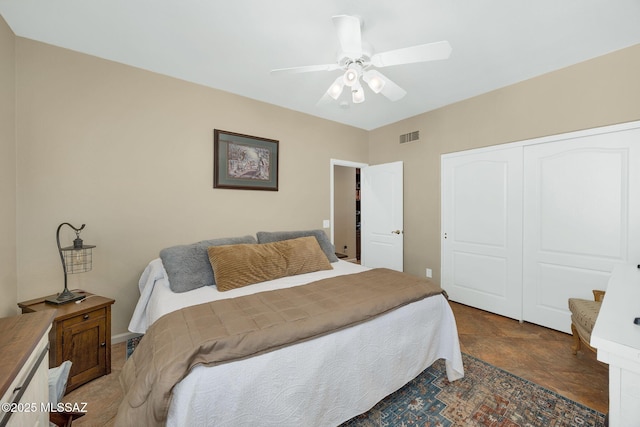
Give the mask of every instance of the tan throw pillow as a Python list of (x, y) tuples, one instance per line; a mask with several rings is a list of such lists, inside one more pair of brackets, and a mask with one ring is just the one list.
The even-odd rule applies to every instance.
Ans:
[(209, 247), (207, 251), (214, 275), (218, 291), (224, 291), (279, 278), (323, 270), (328, 270), (332, 268), (326, 256), (320, 247), (315, 237), (310, 236), (294, 239), (262, 244), (247, 244), (216, 246)]

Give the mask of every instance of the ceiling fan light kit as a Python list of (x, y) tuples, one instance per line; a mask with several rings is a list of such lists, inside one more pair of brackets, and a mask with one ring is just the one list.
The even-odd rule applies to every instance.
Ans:
[(396, 101), (406, 96), (406, 91), (378, 71), (369, 67), (380, 68), (390, 66), (447, 59), (450, 55), (452, 49), (448, 41), (443, 41), (413, 46), (379, 53), (371, 55), (371, 48), (362, 41), (361, 32), (361, 19), (355, 16), (337, 15), (332, 18), (336, 29), (341, 48), (338, 61), (332, 64), (315, 65), (272, 70), (273, 74), (284, 73), (299, 73), (321, 71), (343, 70), (343, 74), (337, 78), (325, 94), (337, 101), (342, 94), (345, 85), (351, 88), (352, 102), (355, 104), (364, 102), (365, 98), (364, 90), (360, 81), (360, 77), (375, 94), (381, 93), (391, 101)]
[(382, 75), (375, 70), (369, 70), (363, 74), (363, 79), (368, 85), (373, 92), (377, 94), (381, 92), (384, 87), (386, 83)]
[(342, 75), (340, 75), (330, 87), (327, 92), (327, 94), (333, 98), (335, 101), (339, 98), (342, 93), (344, 85), (344, 79)]
[(343, 76), (344, 84), (350, 87), (351, 87), (358, 81), (359, 77), (360, 74), (358, 68), (357, 70), (357, 65), (352, 63), (348, 67)]
[(354, 104), (358, 104), (364, 102), (365, 98), (365, 96), (363, 88), (358, 81), (357, 84), (352, 85), (352, 101)]

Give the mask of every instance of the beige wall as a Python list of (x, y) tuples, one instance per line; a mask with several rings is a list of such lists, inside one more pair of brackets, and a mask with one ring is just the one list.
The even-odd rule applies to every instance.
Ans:
[(16, 265), (16, 173), (15, 106), (15, 36), (2, 17), (0, 17), (0, 295), (0, 317), (15, 315), (17, 311), (16, 301), (17, 295), (16, 281), (17, 276)]
[[(17, 37), (17, 127), (18, 133), (17, 166), (18, 300), (59, 292), (63, 286), (62, 270), (55, 243), (55, 229), (60, 223), (87, 224), (82, 236), (87, 244), (95, 244), (93, 272), (69, 276), (69, 288), (81, 288), (117, 299), (113, 312), (113, 334), (125, 333), (139, 292), (136, 284), (145, 266), (163, 247), (217, 237), (251, 234), (261, 230), (322, 228), (322, 221), (329, 218), (329, 167), (331, 158), (363, 162), (367, 159), (367, 132), (208, 88)], [(213, 128), (280, 140), (279, 192), (213, 189)], [(65, 232), (63, 244), (70, 244), (73, 236)]]
[[(404, 161), (405, 181), (405, 272), (423, 276), (426, 267), (433, 268), (435, 280), (440, 281), (440, 155), (446, 153), (624, 122), (640, 120), (640, 45), (631, 47), (439, 109), (370, 132), (369, 163), (374, 164), (400, 160)], [(420, 141), (398, 145), (398, 135), (416, 130), (420, 130)]]

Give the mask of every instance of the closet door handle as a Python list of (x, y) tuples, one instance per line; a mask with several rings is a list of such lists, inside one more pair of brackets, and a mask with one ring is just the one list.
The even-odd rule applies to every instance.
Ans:
[(403, 233), (403, 231), (401, 230), (395, 230), (390, 233), (397, 234), (398, 234), (398, 235)]

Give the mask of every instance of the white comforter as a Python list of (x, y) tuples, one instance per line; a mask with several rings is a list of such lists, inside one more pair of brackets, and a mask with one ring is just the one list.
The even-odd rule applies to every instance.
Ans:
[[(247, 359), (212, 367), (197, 366), (174, 389), (167, 425), (214, 426), (276, 425), (281, 426), (334, 426), (368, 410), (387, 395), (400, 388), (439, 358), (445, 359), (448, 379), (452, 381), (464, 375), (455, 319), (446, 299), (440, 295), (413, 303), (364, 323), (321, 337)], [(364, 271), (365, 267), (342, 261), (331, 264), (335, 269), (279, 279), (221, 293), (212, 287), (200, 288), (189, 292), (176, 294), (170, 290), (167, 277), (159, 258), (150, 263), (140, 279), (140, 298), (129, 327), (132, 332), (144, 333), (153, 322), (166, 313), (194, 304), (268, 290), (295, 286), (325, 278)]]

